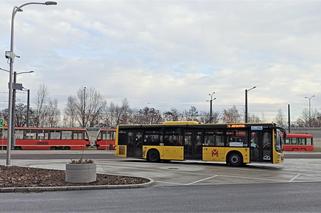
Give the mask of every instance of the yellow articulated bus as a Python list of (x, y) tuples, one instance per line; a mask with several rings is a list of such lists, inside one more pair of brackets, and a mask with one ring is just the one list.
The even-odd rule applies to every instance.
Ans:
[(263, 162), (277, 164), (283, 162), (282, 146), (285, 136), (284, 129), (277, 127), (275, 123), (261, 124), (199, 124), (196, 122), (165, 122), (159, 125), (121, 125), (117, 128), (116, 137), (116, 155), (121, 157), (142, 158), (152, 162), (175, 160), (196, 160), (225, 162), (231, 166), (239, 166), (253, 162)]

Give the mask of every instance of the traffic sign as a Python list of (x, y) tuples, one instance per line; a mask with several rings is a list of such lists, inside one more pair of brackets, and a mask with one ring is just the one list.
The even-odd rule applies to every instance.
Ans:
[(1, 117), (0, 119), (0, 127), (1, 129), (4, 125), (4, 121)]

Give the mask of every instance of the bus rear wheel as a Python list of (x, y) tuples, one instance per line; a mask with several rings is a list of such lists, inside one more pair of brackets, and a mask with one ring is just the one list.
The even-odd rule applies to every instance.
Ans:
[(234, 152), (233, 152), (229, 154), (227, 158), (227, 164), (234, 167), (243, 165), (243, 159), (240, 153)]
[(160, 160), (160, 156), (158, 151), (154, 149), (150, 150), (149, 149), (147, 156), (147, 160), (151, 162), (159, 162)]

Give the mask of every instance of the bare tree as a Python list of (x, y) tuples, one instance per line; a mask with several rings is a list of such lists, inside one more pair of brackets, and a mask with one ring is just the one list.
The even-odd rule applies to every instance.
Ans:
[(122, 104), (119, 111), (118, 118), (118, 124), (116, 125), (121, 124), (127, 124), (129, 121), (131, 110), (129, 106), (129, 104), (126, 98), (122, 101)]
[(257, 116), (253, 114), (251, 114), (248, 119), (249, 122), (252, 123), (262, 123), (262, 120)]
[(157, 124), (161, 122), (162, 121), (162, 117), (159, 110), (152, 108), (145, 107), (142, 109), (138, 110), (138, 111), (134, 116), (134, 122), (140, 124)]
[(321, 125), (321, 115), (317, 110), (313, 110), (310, 115), (312, 117), (309, 117), (309, 113), (308, 109), (304, 109), (302, 112), (301, 116), (298, 118), (296, 122), (298, 126), (305, 127), (309, 127), (310, 125), (310, 118), (311, 120), (311, 126), (314, 127), (320, 127)]
[(241, 116), (236, 107), (237, 106), (234, 106), (228, 109), (224, 109), (223, 114), (223, 122), (228, 123), (236, 123), (240, 122), (241, 118)]
[(55, 100), (49, 100), (47, 106), (45, 106), (45, 121), (44, 126), (55, 127), (57, 127), (59, 123), (60, 119), (60, 110), (58, 108), (58, 103), (57, 99), (53, 99)]
[(15, 126), (20, 127), (24, 126), (26, 123), (27, 106), (21, 103), (19, 104), (17, 104), (15, 108), (15, 114), (14, 112), (15, 118), (14, 118), (15, 120)]
[(164, 113), (163, 114), (163, 119), (166, 121), (178, 121), (179, 119), (180, 114), (178, 110), (174, 108), (171, 109), (171, 110)]
[(275, 118), (275, 123), (279, 126), (284, 127), (285, 125), (285, 121), (284, 116), (282, 110), (283, 109), (279, 109), (277, 114)]
[(48, 92), (47, 88), (43, 83), (39, 88), (37, 92), (36, 101), (36, 107), (34, 116), (33, 121), (34, 119), (34, 125), (37, 127), (42, 126), (44, 121), (45, 113), (45, 105), (47, 102), (48, 96)]
[(106, 105), (106, 101), (105, 101), (100, 93), (93, 88), (88, 89), (88, 91), (86, 87), (78, 89), (76, 96), (72, 96), (68, 97), (67, 105), (65, 109), (65, 117), (67, 116), (70, 123), (74, 125), (75, 120), (79, 126), (84, 127), (99, 125), (101, 117), (103, 113), (103, 110)]
[[(210, 121), (210, 113), (206, 112), (201, 112), (200, 115), (200, 122), (203, 123), (209, 123)], [(220, 113), (218, 112), (212, 112), (212, 122), (210, 123), (214, 123), (214, 124), (219, 122), (220, 118)]]
[(66, 107), (64, 113), (65, 113), (64, 120), (65, 126), (74, 127), (76, 126), (77, 113), (76, 98), (71, 96), (69, 96), (67, 102)]
[(309, 125), (309, 113), (308, 109), (304, 109), (302, 112), (301, 116), (298, 118), (296, 122), (298, 126), (303, 127), (308, 127)]
[(199, 113), (196, 107), (195, 106), (191, 106), (189, 110), (188, 111), (184, 111), (183, 115), (183, 119), (187, 120), (188, 121), (198, 121), (198, 117)]

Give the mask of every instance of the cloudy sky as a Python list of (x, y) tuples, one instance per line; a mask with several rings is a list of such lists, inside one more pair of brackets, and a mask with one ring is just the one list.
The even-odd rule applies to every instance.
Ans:
[[(280, 1), (202, 0), (129, 0), (125, 1), (113, 0), (60, 0), (57, 6), (48, 6), (32, 5), (24, 8), (23, 13), (18, 13), (15, 19), (15, 52), (22, 57), (15, 61), (14, 67), (16, 71), (36, 70), (35, 74), (18, 75), (18, 80), (34, 94), (40, 84), (45, 84), (48, 88), (51, 98), (58, 98), (60, 108), (63, 109), (68, 96), (73, 95), (83, 86), (96, 88), (109, 102), (120, 103), (123, 98), (127, 98), (131, 107), (138, 108), (146, 106), (159, 108), (163, 111), (175, 108), (182, 110), (187, 109), (192, 105), (203, 111), (208, 111), (208, 93), (215, 91), (214, 111), (221, 110), (234, 105), (244, 114), (244, 90), (255, 85), (256, 89), (249, 92), (249, 112), (269, 121), (273, 119), (280, 108), (286, 115), (287, 103), (292, 104), (292, 119), (296, 119), (308, 105), (307, 96), (316, 95), (312, 100), (312, 108), (321, 112), (321, 1), (303, 0), (284, 0)], [(0, 68), (10, 69), (3, 53), (9, 48), (11, 10), (14, 7), (22, 4), (26, 1), (10, 0), (0, 0), (0, 52), (3, 56), (0, 62)], [(7, 90), (8, 74), (0, 71), (0, 109), (7, 106)], [(18, 101), (23, 102), (26, 97), (22, 94), (18, 94)]]

